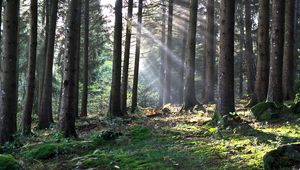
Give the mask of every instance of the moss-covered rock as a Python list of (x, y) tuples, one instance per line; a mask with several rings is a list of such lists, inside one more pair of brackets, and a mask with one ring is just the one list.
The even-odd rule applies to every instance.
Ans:
[(279, 169), (288, 168), (292, 168), (292, 167), (300, 164), (300, 144), (290, 144), (292, 145), (288, 145), (282, 146), (265, 154), (265, 155), (263, 159), (264, 163), (264, 168), (267, 170)]
[(258, 120), (262, 121), (266, 121), (279, 118), (279, 113), (280, 115), (281, 108), (276, 106), (276, 104), (272, 102), (261, 102), (252, 107), (250, 110), (253, 116)]
[(47, 144), (43, 144), (39, 145), (31, 150), (24, 153), (24, 157), (28, 158), (29, 159), (38, 159), (43, 160), (50, 159), (60, 154), (68, 153), (71, 149), (68, 144), (50, 143), (45, 143)]
[(0, 154), (0, 170), (14, 170), (21, 169), (19, 164), (18, 163), (12, 155), (4, 155)]

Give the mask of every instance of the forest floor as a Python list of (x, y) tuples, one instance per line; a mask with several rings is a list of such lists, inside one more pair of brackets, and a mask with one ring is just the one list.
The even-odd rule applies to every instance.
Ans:
[(271, 123), (265, 122), (258, 122), (253, 119), (248, 110), (243, 108), (245, 103), (242, 103), (237, 106), (237, 114), (246, 122), (250, 125), (248, 128), (224, 129), (219, 129), (206, 123), (211, 119), (214, 105), (206, 106), (206, 112), (200, 111), (193, 113), (179, 113), (178, 108), (174, 107), (164, 114), (157, 114), (158, 110), (148, 108), (140, 112), (140, 114), (129, 116), (123, 119), (110, 119), (96, 116), (92, 116), (85, 119), (79, 119), (77, 122), (77, 131), (79, 135), (79, 139), (63, 139), (54, 126), (51, 130), (35, 131), (35, 135), (31, 137), (17, 137), (16, 142), (3, 146), (0, 151), (6, 153), (13, 155), (21, 166), (26, 169), (56, 170), (79, 169), (185, 169), (263, 169), (263, 164), (262, 159), (265, 153), (281, 145), (300, 141), (300, 116), (287, 114), (284, 118)]

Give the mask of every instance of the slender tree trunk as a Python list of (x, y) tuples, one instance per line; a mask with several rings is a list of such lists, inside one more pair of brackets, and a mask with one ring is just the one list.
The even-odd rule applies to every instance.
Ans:
[(37, 30), (38, 4), (37, 0), (31, 0), (30, 9), (30, 38), (29, 42), (30, 44), (28, 66), (28, 71), (26, 91), (24, 106), (22, 121), (22, 132), (27, 135), (31, 133), (31, 117), (33, 105), (34, 98), (35, 84), (35, 74), (37, 49)]
[[(238, 17), (239, 24), (238, 22), (240, 32), (239, 39), (239, 53), (238, 64), (238, 68), (239, 72), (238, 73), (239, 81), (238, 88), (239, 94), (239, 98), (241, 98), (243, 97), (244, 77), (244, 56), (245, 36), (245, 32), (244, 27), (245, 29), (244, 19), (243, 15), (239, 16)], [(241, 3), (236, 3), (239, 5), (240, 5), (238, 9), (241, 9), (237, 12), (243, 13), (243, 6), (245, 6)]]
[(254, 94), (255, 76), (255, 68), (253, 48), (252, 31), (252, 27), (251, 8), (251, 2), (250, 0), (246, 0), (245, 3), (245, 14), (246, 38), (246, 51), (245, 60), (246, 66), (247, 84), (247, 91), (248, 95), (252, 96)]
[(121, 111), (121, 99), (120, 95), (121, 77), (121, 67), (122, 47), (122, 1), (120, 0), (116, 0), (115, 5), (115, 17), (114, 36), (114, 40), (113, 63), (112, 80), (111, 91), (110, 108), (110, 112), (111, 116), (123, 116), (122, 112)]
[(121, 94), (121, 109), (122, 113), (127, 113), (127, 96), (128, 78), (129, 61), (130, 53), (131, 36), (132, 30), (132, 18), (133, 4), (133, 0), (129, 0), (128, 3), (128, 8), (127, 21), (126, 34), (125, 47), (123, 69), (122, 85)]
[(166, 53), (163, 45), (165, 45), (166, 41), (166, 13), (165, 0), (161, 0), (162, 6), (162, 21), (161, 30), (162, 28), (161, 35), (161, 40), (162, 46), (160, 46), (160, 61), (161, 59), (160, 68), (160, 91), (159, 106), (163, 105), (164, 91), (164, 87), (165, 87), (164, 83), (165, 73), (165, 63)]
[(41, 48), (41, 54), (38, 59), (39, 62), (37, 74), (38, 78), (38, 111), (39, 113), (42, 99), (43, 87), (44, 79), (45, 69), (47, 54), (48, 40), (49, 36), (50, 14), (50, 1), (48, 0), (44, 0), (45, 14), (44, 19), (45, 17), (45, 25), (44, 30), (45, 34), (43, 48)]
[(269, 69), (270, 51), (269, 53), (270, 45), (269, 34), (270, 20), (269, 7), (270, 3), (269, 0), (260, 0), (259, 3), (259, 8), (258, 29), (258, 54), (257, 61), (256, 74), (255, 91), (256, 97), (258, 102), (266, 100), (268, 90), (269, 74)]
[(78, 0), (78, 4), (77, 6), (78, 10), (77, 14), (76, 27), (77, 31), (75, 32), (79, 33), (76, 35), (76, 50), (75, 71), (75, 78), (74, 101), (75, 101), (74, 104), (74, 106), (75, 104), (74, 109), (75, 107), (74, 114), (77, 119), (79, 116), (79, 85), (80, 67), (80, 55), (81, 37), (81, 12), (82, 0)]
[(80, 0), (71, 0), (69, 4), (68, 14), (69, 16), (68, 24), (67, 26), (69, 31), (68, 31), (66, 39), (66, 46), (67, 50), (64, 57), (64, 73), (62, 102), (60, 116), (60, 128), (64, 135), (64, 137), (77, 137), (75, 126), (75, 117), (74, 113), (75, 109), (75, 100), (74, 96), (76, 73), (75, 75), (76, 65), (76, 55), (77, 41), (75, 41), (79, 30), (77, 27), (78, 23), (77, 19), (79, 11), (78, 5), (79, 7)]
[(195, 65), (196, 45), (196, 40), (197, 20), (198, 4), (198, 0), (191, 0), (190, 5), (189, 27), (188, 30), (187, 51), (187, 56), (185, 60), (185, 81), (184, 96), (183, 100), (185, 109), (189, 109), (198, 104), (196, 99), (195, 92)]
[(83, 117), (87, 116), (87, 112), (88, 94), (89, 74), (88, 69), (89, 71), (89, 0), (85, 0), (84, 9), (85, 9), (84, 18), (85, 25), (84, 26), (84, 51), (83, 70), (83, 88), (82, 97), (81, 112), (81, 116)]
[(172, 49), (172, 34), (173, 16), (173, 0), (169, 0), (168, 15), (168, 30), (167, 43), (167, 47), (170, 52), (167, 53), (165, 60), (165, 69), (164, 86), (164, 94), (163, 103), (166, 104), (171, 102), (171, 68), (172, 58), (173, 56), (171, 55)]
[[(2, 0), (0, 0), (0, 29), (2, 25), (2, 7), (3, 5)], [(2, 55), (1, 55), (0, 56), (0, 64), (2, 60)], [(2, 39), (1, 32), (0, 33), (0, 40)], [(0, 55), (1, 53), (1, 49), (2, 50), (0, 47)], [(1, 69), (1, 63), (0, 65), (0, 71)], [(1, 46), (1, 41), (0, 42), (0, 46)]]
[(284, 11), (285, 1), (279, 0), (273, 0), (272, 7), (272, 35), (271, 33), (272, 41), (271, 49), (270, 64), (270, 68), (269, 83), (268, 90), (267, 101), (278, 102), (282, 102), (283, 98), (282, 89), (282, 65), (283, 61), (284, 33)]
[[(187, 42), (187, 38), (188, 34), (187, 31), (184, 30), (183, 32), (182, 47), (181, 57), (179, 68), (179, 86), (178, 90), (179, 90), (178, 94), (178, 98), (177, 100), (178, 104), (183, 104), (184, 88), (184, 75), (185, 69), (184, 71), (184, 66), (186, 55), (187, 48), (186, 50)], [(183, 21), (187, 24), (184, 25), (187, 25), (188, 23), (187, 21)]]
[(39, 127), (40, 129), (44, 129), (49, 128), (51, 122), (53, 122), (52, 109), (52, 81), (53, 77), (52, 72), (53, 65), (54, 49), (55, 40), (56, 24), (57, 16), (58, 0), (55, 0), (51, 1), (51, 6), (49, 24), (49, 30), (47, 46), (46, 55), (46, 61), (44, 77), (43, 81), (41, 101), (39, 111)]
[(0, 81), (0, 143), (3, 144), (8, 141), (11, 141), (16, 130), (16, 119), (15, 119), (17, 112), (17, 95), (18, 97), (17, 88), (18, 90), (17, 83), (17, 58), (18, 40), (18, 36), (19, 4), (19, 0), (11, 0), (6, 2), (6, 6), (4, 12), (3, 20), (5, 21), (3, 24), (3, 31), (2, 56), (3, 56), (1, 64)]
[(139, 0), (138, 9), (138, 18), (137, 29), (136, 46), (135, 58), (134, 73), (133, 83), (132, 100), (132, 104), (131, 111), (132, 113), (136, 111), (137, 107), (138, 84), (139, 70), (140, 52), (141, 35), (142, 27), (142, 18), (143, 4), (143, 0)]
[(205, 92), (205, 100), (204, 100), (206, 103), (215, 101), (214, 100), (214, 89), (215, 83), (214, 79), (215, 71), (215, 49), (214, 34), (215, 36), (214, 27), (214, 0), (208, 0), (207, 3), (207, 21), (206, 40), (206, 73)]
[(295, 5), (295, 0), (288, 0), (286, 1), (285, 2), (285, 25), (284, 46), (283, 67), (282, 79), (283, 95), (283, 99), (285, 100), (289, 100), (293, 98), (294, 74), (294, 55), (295, 49), (294, 51), (295, 37), (295, 23), (296, 25), (295, 18), (295, 9), (296, 3)]
[(218, 86), (218, 92), (219, 94), (217, 108), (217, 112), (222, 116), (228, 116), (230, 112), (235, 112), (234, 93), (234, 22), (235, 4), (235, 0), (221, 0), (221, 5), (220, 36), (221, 34), (220, 41), (220, 55), (219, 62), (218, 79), (219, 77)]

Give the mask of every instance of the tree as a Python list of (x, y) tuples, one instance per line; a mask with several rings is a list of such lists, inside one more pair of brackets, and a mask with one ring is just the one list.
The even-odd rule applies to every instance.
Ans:
[(75, 117), (79, 118), (79, 85), (80, 67), (80, 55), (81, 37), (81, 12), (82, 0), (78, 0), (78, 4), (77, 6), (78, 10), (77, 14), (76, 27), (77, 31), (75, 32), (79, 33), (76, 35), (76, 51), (75, 68), (75, 78), (74, 101), (75, 109), (74, 113)]
[(49, 128), (51, 122), (53, 122), (52, 111), (52, 76), (53, 78), (52, 72), (53, 66), (54, 50), (55, 36), (56, 28), (57, 12), (58, 4), (58, 0), (54, 0), (52, 1), (51, 2), (51, 6), (49, 22), (49, 29), (47, 42), (46, 59), (46, 63), (44, 72), (44, 76), (42, 88), (42, 94), (40, 99), (39, 114), (39, 127), (40, 129), (44, 129)]
[(142, 25), (142, 20), (143, 4), (143, 0), (139, 0), (138, 9), (138, 17), (137, 28), (136, 45), (135, 57), (134, 72), (133, 84), (132, 95), (132, 103), (131, 112), (134, 112), (137, 108), (137, 101), (138, 83), (139, 70), (140, 52), (141, 37)]
[(205, 81), (206, 79), (205, 86), (205, 102), (213, 102), (214, 100), (214, 90), (215, 80), (214, 82), (215, 76), (215, 68), (214, 70), (215, 64), (215, 49), (214, 34), (215, 36), (214, 27), (214, 0), (207, 0), (207, 19), (206, 38), (206, 57), (205, 62), (206, 60), (205, 67), (206, 69), (205, 74), (206, 72)]
[(219, 92), (217, 107), (217, 112), (223, 117), (228, 116), (230, 112), (235, 112), (234, 101), (234, 24), (235, 0), (221, 0), (221, 13), (220, 24), (221, 22), (220, 29), (220, 52), (218, 76), (219, 81), (218, 86), (218, 94)]
[(131, 35), (132, 29), (132, 18), (133, 4), (133, 0), (129, 0), (128, 3), (127, 23), (126, 32), (125, 48), (123, 66), (123, 71), (121, 95), (121, 109), (122, 113), (126, 113), (127, 111), (127, 97), (128, 79), (129, 60), (130, 54)]
[(269, 59), (270, 55), (269, 48), (270, 50), (269, 43), (270, 45), (269, 34), (269, 26), (270, 28), (269, 19), (269, 7), (270, 3), (269, 0), (260, 0), (259, 3), (259, 8), (258, 29), (258, 53), (257, 60), (256, 73), (255, 92), (256, 98), (258, 102), (266, 100), (268, 90), (269, 74)]
[(83, 88), (82, 97), (81, 112), (81, 116), (87, 116), (87, 104), (88, 94), (89, 74), (88, 69), (89, 71), (89, 0), (85, 0), (84, 9), (84, 23), (85, 21), (84, 28), (84, 51), (83, 70)]
[(169, 51), (166, 55), (164, 65), (165, 63), (165, 69), (164, 86), (164, 93), (163, 102), (164, 104), (172, 102), (171, 101), (171, 73), (172, 57), (172, 37), (173, 13), (173, 0), (169, 0), (168, 13), (168, 28), (167, 43), (167, 47)]
[(293, 98), (294, 75), (294, 59), (295, 29), (295, 23), (296, 25), (295, 18), (295, 9), (296, 3), (295, 5), (295, 0), (287, 0), (289, 1), (285, 1), (285, 26), (284, 45), (283, 66), (282, 79), (283, 95), (283, 99), (285, 100), (289, 100)]
[(35, 71), (36, 65), (37, 45), (37, 30), (38, 8), (38, 4), (37, 0), (31, 0), (30, 9), (30, 16), (31, 14), (30, 21), (30, 39), (29, 41), (30, 45), (29, 50), (28, 71), (26, 91), (22, 121), (22, 132), (25, 134), (30, 134), (31, 132), (31, 117), (33, 105), (34, 97), (35, 85), (34, 87), (35, 81)]
[(74, 96), (76, 76), (75, 74), (76, 68), (76, 51), (77, 43), (76, 39), (79, 30), (76, 25), (80, 23), (76, 20), (78, 15), (79, 11), (78, 5), (79, 7), (80, 0), (70, 0), (68, 11), (69, 19), (67, 25), (68, 30), (66, 40), (66, 52), (64, 56), (64, 64), (63, 85), (62, 100), (60, 118), (60, 128), (63, 133), (65, 137), (77, 137), (75, 126), (75, 115), (74, 113), (76, 109)]
[(269, 83), (268, 90), (267, 101), (276, 102), (282, 102), (283, 97), (282, 92), (282, 71), (283, 55), (284, 27), (284, 9), (285, 1), (279, 0), (273, 0), (272, 5), (272, 29), (271, 27), (272, 33), (271, 32), (272, 43), (271, 47), (270, 66)]
[(252, 27), (251, 8), (251, 2), (250, 0), (246, 0), (245, 3), (245, 18), (246, 36), (246, 42), (245, 46), (246, 50), (245, 60), (246, 66), (247, 84), (247, 92), (249, 95), (253, 95), (254, 94), (255, 76), (255, 69), (253, 48), (252, 31)]
[(185, 109), (189, 109), (194, 106), (198, 104), (196, 99), (195, 92), (195, 68), (196, 40), (197, 21), (198, 1), (199, 0), (191, 0), (190, 5), (189, 27), (188, 29), (187, 50), (187, 54), (185, 62), (185, 79), (184, 92), (184, 96), (183, 100)]
[(165, 0), (161, 0), (162, 8), (162, 15), (161, 32), (161, 43), (162, 45), (160, 47), (160, 61), (161, 59), (160, 66), (160, 92), (159, 105), (161, 105), (163, 104), (164, 94), (164, 90), (165, 84), (164, 86), (165, 72), (165, 63), (166, 53), (163, 45), (165, 45), (166, 41), (166, 13)]
[(122, 47), (122, 0), (116, 0), (115, 5), (115, 20), (114, 31), (114, 35), (113, 64), (111, 90), (110, 112), (111, 116), (122, 116), (121, 107), (120, 87), (121, 85), (121, 67)]
[(3, 31), (2, 56), (0, 78), (0, 143), (2, 144), (13, 139), (13, 135), (16, 131), (17, 97), (18, 96), (17, 89), (18, 89), (17, 84), (17, 58), (18, 38), (19, 2), (19, 0), (11, 0), (6, 2), (6, 6), (4, 11), (3, 20), (6, 22), (3, 22)]

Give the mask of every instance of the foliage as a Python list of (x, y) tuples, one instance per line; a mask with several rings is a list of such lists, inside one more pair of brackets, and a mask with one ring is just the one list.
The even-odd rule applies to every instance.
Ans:
[(4, 155), (0, 154), (0, 170), (15, 170), (20, 169), (20, 165), (18, 163), (12, 155)]

